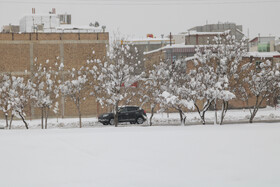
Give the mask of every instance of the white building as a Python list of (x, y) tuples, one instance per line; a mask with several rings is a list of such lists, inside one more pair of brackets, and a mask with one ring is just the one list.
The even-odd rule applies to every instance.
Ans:
[(60, 21), (58, 15), (54, 14), (30, 14), (32, 15), (27, 15), (20, 19), (20, 32), (26, 33), (35, 32), (52, 32), (56, 30), (56, 28), (60, 26)]
[(91, 23), (90, 26), (79, 26), (71, 25), (71, 14), (57, 14), (55, 13), (55, 9), (52, 10), (54, 11), (47, 14), (35, 14), (35, 10), (32, 15), (26, 15), (21, 19), (20, 20), (20, 32), (25, 33), (44, 32), (48, 33), (52, 32), (61, 33), (68, 32), (72, 33), (79, 32), (83, 33), (98, 32), (105, 32), (105, 26), (99, 26), (99, 23), (97, 22), (94, 24)]

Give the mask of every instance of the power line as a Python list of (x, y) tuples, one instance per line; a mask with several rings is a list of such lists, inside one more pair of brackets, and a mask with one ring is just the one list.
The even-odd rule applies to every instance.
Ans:
[(251, 0), (240, 1), (228, 0), (230, 1), (206, 0), (195, 0), (197, 1), (191, 0), (141, 0), (143, 1), (138, 0), (134, 1), (124, 0), (93, 0), (85, 0), (77, 1), (73, 0), (67, 1), (63, 0), (59, 1), (45, 1), (47, 0), (39, 1), (29, 1), (25, 0), (21, 1), (17, 0), (0, 0), (0, 3), (11, 4), (82, 4), (89, 5), (87, 4), (98, 5), (184, 5), (182, 4), (191, 5), (216, 5), (237, 4), (264, 4), (280, 3), (280, 1), (278, 0), (267, 0), (269, 1), (264, 0), (250, 1)]

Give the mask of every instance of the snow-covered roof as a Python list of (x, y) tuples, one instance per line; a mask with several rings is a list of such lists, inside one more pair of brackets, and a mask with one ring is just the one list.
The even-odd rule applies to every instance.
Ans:
[(124, 42), (134, 42), (137, 41), (135, 42), (140, 41), (170, 41), (170, 39), (168, 38), (134, 38), (132, 39), (124, 40)]
[(267, 58), (280, 57), (280, 53), (278, 52), (248, 52), (243, 56), (248, 57), (252, 57), (250, 56), (254, 57), (263, 58)]
[(255, 37), (248, 42), (254, 42), (254, 40), (260, 40), (266, 38), (264, 39), (268, 39), (275, 40), (275, 36), (262, 36), (258, 37)]
[(179, 44), (175, 44), (173, 45), (167, 45), (161, 48), (147, 52), (144, 52), (144, 55), (154, 53), (165, 49), (169, 49), (184, 48), (189, 48), (204, 47), (208, 45), (191, 45)]
[(71, 25), (65, 24), (67, 25), (61, 25), (55, 29), (60, 30), (100, 30), (103, 29), (99, 26), (100, 27), (85, 26), (79, 26)]
[(197, 58), (194, 56), (190, 56), (192, 57), (187, 57), (183, 60), (188, 61), (193, 60)]
[(49, 16), (53, 17), (57, 17), (59, 15), (55, 14), (26, 14), (22, 17), (24, 18), (25, 17), (51, 17)]
[(191, 31), (187, 31), (189, 32), (181, 33), (182, 34), (186, 35), (184, 36), (195, 35), (221, 35), (225, 33), (223, 32), (203, 32)]

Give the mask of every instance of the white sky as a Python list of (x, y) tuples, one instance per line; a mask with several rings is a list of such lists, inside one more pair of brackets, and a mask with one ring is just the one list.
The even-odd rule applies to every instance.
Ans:
[(56, 13), (68, 13), (72, 14), (72, 24), (77, 25), (87, 25), (91, 22), (97, 21), (102, 25), (106, 25), (109, 32), (118, 30), (122, 33), (134, 37), (144, 37), (148, 32), (158, 36), (161, 34), (176, 33), (182, 32), (194, 26), (203, 25), (207, 23), (230, 22), (234, 22), (243, 25), (243, 31), (246, 36), (249, 28), (250, 38), (257, 36), (259, 32), (263, 36), (274, 35), (280, 37), (280, 23), (279, 18), (280, 4), (280, 0), (188, 0), (98, 0), (21, 0), (0, 0), (0, 27), (9, 23), (18, 24), (21, 17), (26, 14), (31, 14), (33, 6), (36, 10), (36, 13), (41, 14), (48, 13), (52, 8), (56, 8)]

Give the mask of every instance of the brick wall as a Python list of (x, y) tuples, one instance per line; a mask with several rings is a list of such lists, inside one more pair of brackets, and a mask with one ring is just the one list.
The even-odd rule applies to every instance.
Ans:
[[(88, 59), (92, 58), (92, 51), (95, 51), (95, 58), (100, 58), (104, 57), (106, 53), (106, 46), (109, 42), (109, 33), (26, 33), (22, 34), (14, 33), (0, 33), (0, 71), (2, 72), (11, 73), (15, 75), (25, 75), (25, 69), (29, 72), (33, 70), (35, 63), (39, 64), (42, 63), (49, 59), (50, 63), (59, 62), (57, 63), (63, 62), (65, 66), (65, 70), (74, 68), (77, 69), (81, 67)], [(72, 117), (77, 116), (77, 111), (75, 106), (71, 100), (65, 98), (64, 102), (62, 98), (58, 98), (59, 106), (60, 109), (58, 114), (55, 114), (50, 110), (50, 117), (63, 116), (62, 111), (64, 111), (64, 117)], [(83, 116), (95, 116), (107, 109), (104, 109), (96, 103), (95, 98), (91, 98), (82, 104), (82, 112)], [(29, 107), (26, 109), (28, 118), (36, 118), (40, 117), (41, 113), (40, 109)], [(64, 110), (62, 109), (63, 105), (64, 104)]]
[[(159, 64), (160, 60), (165, 58), (164, 53), (165, 52), (161, 50), (153, 53), (149, 53), (145, 55), (146, 60), (145, 63), (146, 72), (153, 67), (153, 64)], [(229, 101), (229, 108), (234, 109), (238, 109), (254, 105), (256, 101), (256, 98), (253, 96), (250, 97), (248, 103), (248, 105), (243, 101), (237, 96), (237, 99), (232, 99), (234, 100)], [(273, 62), (275, 61), (275, 58), (255, 58), (251, 59), (247, 57), (244, 57), (242, 61), (239, 63), (244, 64), (251, 61), (251, 62), (255, 64), (257, 62), (255, 61), (260, 61), (265, 62), (263, 61), (269, 60)], [(186, 62), (187, 64), (187, 70), (193, 69), (194, 67), (193, 61), (191, 60), (190, 60)], [(151, 105), (148, 103), (144, 105), (144, 108), (148, 111), (150, 111), (149, 105)], [(202, 108), (203, 106), (203, 102), (199, 101), (198, 104), (199, 108)], [(268, 103), (264, 101), (261, 106), (261, 107), (265, 107), (270, 103)], [(177, 112), (173, 110), (169, 110), (171, 111), (174, 112)], [(240, 78), (242, 78), (242, 75), (240, 75)]]

